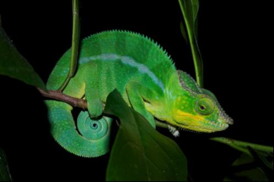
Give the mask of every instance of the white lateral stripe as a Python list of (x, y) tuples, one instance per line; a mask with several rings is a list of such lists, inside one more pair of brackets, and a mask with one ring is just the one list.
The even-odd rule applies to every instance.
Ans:
[(140, 73), (147, 74), (153, 81), (155, 83), (163, 90), (164, 90), (164, 86), (161, 80), (159, 80), (155, 74), (146, 66), (143, 64), (137, 62), (132, 58), (128, 56), (122, 56), (115, 54), (110, 53), (106, 53), (104, 54), (93, 56), (87, 57), (83, 57), (79, 59), (80, 64), (88, 63), (88, 62), (93, 60), (110, 61), (119, 61), (119, 60), (124, 64), (132, 67), (137, 68)]

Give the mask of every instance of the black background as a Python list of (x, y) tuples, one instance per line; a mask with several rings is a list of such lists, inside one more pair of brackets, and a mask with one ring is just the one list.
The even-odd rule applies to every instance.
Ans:
[[(269, 50), (270, 36), (270, 14), (267, 10), (268, 5), (262, 2), (253, 1), (245, 1), (237, 2), (212, 0), (200, 2), (199, 25), (199, 43), (204, 62), (204, 77), (205, 87), (215, 93), (224, 109), (234, 120), (235, 124), (223, 132), (212, 134), (204, 134), (189, 132), (182, 132), (180, 137), (175, 139), (189, 158), (189, 169), (194, 180), (218, 180), (227, 169), (227, 165), (239, 154), (228, 147), (208, 141), (207, 137), (222, 136), (263, 144), (272, 145), (271, 135), (273, 119), (269, 103), (272, 98), (271, 82), (267, 81), (270, 77), (271, 71), (266, 70), (270, 67), (271, 58)], [(46, 179), (73, 179), (104, 180), (105, 169), (109, 155), (94, 159), (81, 158), (68, 153), (56, 144), (50, 135), (46, 109), (42, 98), (35, 88), (9, 78), (0, 76), (1, 90), (0, 147), (6, 151), (12, 176), (15, 180)], [(99, 31), (114, 29), (123, 29), (142, 33), (152, 38), (165, 48), (173, 59), (177, 67), (189, 73), (194, 77), (194, 69), (189, 48), (185, 43), (180, 33), (179, 24), (182, 18), (177, 1), (112, 1), (106, 2), (80, 1), (81, 33), (82, 38)], [(70, 47), (71, 35), (71, 1), (0, 1), (0, 12), (2, 25), (17, 48), (45, 81), (57, 60)], [(170, 134), (165, 132), (165, 134), (173, 138)]]

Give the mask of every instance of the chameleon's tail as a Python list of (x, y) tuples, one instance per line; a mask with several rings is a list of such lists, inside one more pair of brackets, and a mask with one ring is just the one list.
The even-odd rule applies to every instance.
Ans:
[(112, 119), (107, 117), (104, 117), (99, 120), (91, 120), (87, 111), (83, 111), (78, 115), (77, 124), (77, 128), (71, 113), (72, 107), (65, 103), (51, 100), (47, 100), (46, 103), (48, 107), (48, 113), (49, 119), (51, 126), (51, 132), (55, 140), (64, 148), (68, 151), (76, 155), (84, 157), (97, 157), (106, 154), (109, 150), (109, 142)]

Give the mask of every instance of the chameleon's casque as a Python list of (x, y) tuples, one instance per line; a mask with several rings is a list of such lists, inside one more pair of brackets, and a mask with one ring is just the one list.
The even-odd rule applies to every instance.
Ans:
[[(220, 106), (215, 96), (209, 91), (199, 87), (196, 83), (189, 75), (182, 71), (177, 71), (172, 60), (164, 50), (156, 43), (150, 39), (142, 35), (136, 33), (124, 31), (106, 31), (91, 36), (83, 40), (81, 45), (78, 68), (76, 74), (70, 81), (64, 91), (64, 93), (77, 98), (86, 98), (88, 105), (88, 110), (89, 116), (93, 119), (87, 118), (87, 113), (77, 121), (78, 127), (71, 113), (72, 107), (67, 104), (56, 101), (46, 101), (49, 108), (49, 119), (52, 127), (51, 132), (59, 144), (69, 151), (77, 155), (88, 157), (94, 157), (102, 155), (106, 153), (108, 148), (107, 144), (109, 132), (105, 132), (106, 137), (96, 138), (99, 134), (91, 134), (88, 132), (98, 132), (94, 123), (94, 119), (102, 116), (103, 106), (109, 93), (116, 89), (119, 91), (127, 103), (147, 119), (151, 126), (155, 127), (155, 118), (167, 123), (172, 126), (200, 132), (212, 132), (224, 130), (232, 123), (231, 119), (226, 115)], [(61, 58), (52, 72), (47, 83), (47, 88), (51, 90), (57, 90), (64, 81), (68, 73), (70, 60), (71, 51), (69, 49)], [(109, 130), (111, 123), (111, 119), (103, 117), (102, 121)], [(81, 121), (84, 117), (85, 121)]]

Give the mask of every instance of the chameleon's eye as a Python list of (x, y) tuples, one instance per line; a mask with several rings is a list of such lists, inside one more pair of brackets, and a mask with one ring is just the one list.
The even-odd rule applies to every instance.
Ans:
[(196, 112), (198, 112), (198, 113), (203, 115), (207, 115), (211, 114), (214, 110), (214, 105), (215, 105), (213, 101), (211, 99), (207, 98), (202, 98), (198, 100), (195, 107)]

